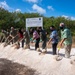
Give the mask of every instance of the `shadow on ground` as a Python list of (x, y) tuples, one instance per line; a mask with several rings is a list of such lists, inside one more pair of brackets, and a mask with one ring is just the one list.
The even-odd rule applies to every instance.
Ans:
[[(51, 51), (47, 51), (46, 55), (47, 54), (52, 54), (53, 56), (53, 52)], [(59, 55), (64, 57), (64, 54), (60, 53), (59, 54)]]
[[(26, 66), (17, 63), (12, 62), (13, 61), (7, 60), (7, 59), (0, 59), (0, 75), (36, 75), (35, 73), (36, 71)], [(39, 75), (37, 74), (37, 75)]]

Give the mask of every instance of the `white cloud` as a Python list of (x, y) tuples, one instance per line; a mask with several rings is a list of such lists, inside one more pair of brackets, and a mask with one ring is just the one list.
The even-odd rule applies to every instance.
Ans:
[(55, 9), (51, 6), (47, 6), (47, 7), (49, 10), (53, 10)]
[(41, 14), (47, 13), (46, 12), (46, 10), (36, 4), (35, 3), (32, 7), (33, 10)]
[(2, 1), (4, 2), (0, 2), (0, 7), (5, 9), (9, 11), (13, 11), (14, 9), (9, 6), (6, 1)]
[(21, 9), (17, 9), (14, 11), (18, 12), (21, 12)]
[(75, 20), (75, 17), (71, 17), (72, 20)]
[(38, 3), (42, 1), (43, 0), (24, 0), (22, 1), (26, 1), (30, 3), (30, 2), (34, 3)]
[(2, 1), (4, 2), (0, 2), (0, 7), (1, 7), (8, 10), (11, 9), (7, 4), (6, 1)]
[(62, 17), (69, 18), (69, 16), (63, 15), (62, 16)]
[(22, 0), (25, 1), (35, 3), (39, 2), (37, 1), (39, 0)]
[(22, 11), (19, 9), (14, 10), (14, 9), (9, 6), (6, 1), (2, 1), (4, 2), (0, 2), (0, 7), (1, 7), (9, 11), (13, 11), (20, 12)]
[(75, 17), (71, 16), (62, 15), (62, 17), (65, 17), (67, 19), (75, 20)]

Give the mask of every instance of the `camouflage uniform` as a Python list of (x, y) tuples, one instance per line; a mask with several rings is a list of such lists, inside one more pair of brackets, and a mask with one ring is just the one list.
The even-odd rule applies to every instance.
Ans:
[[(5, 31), (3, 32), (5, 35), (5, 42), (8, 36), (9, 36), (9, 32)], [(7, 42), (8, 42), (8, 41), (7, 40)]]
[[(10, 42), (12, 42), (12, 44), (15, 43), (17, 41), (17, 38), (16, 38), (17, 37), (17, 30), (16, 29), (11, 30), (10, 32), (6, 32), (6, 39), (5, 42), (7, 45), (10, 44)], [(16, 37), (15, 36), (16, 36)]]
[(12, 44), (16, 42), (18, 38), (17, 35), (17, 30), (15, 29), (13, 30), (11, 30), (10, 33), (10, 38), (13, 39), (12, 42)]
[(26, 31), (23, 33), (26, 45), (26, 48), (30, 48), (30, 39), (29, 35), (27, 31)]
[(0, 34), (0, 42), (4, 42), (5, 40), (5, 35), (2, 31)]

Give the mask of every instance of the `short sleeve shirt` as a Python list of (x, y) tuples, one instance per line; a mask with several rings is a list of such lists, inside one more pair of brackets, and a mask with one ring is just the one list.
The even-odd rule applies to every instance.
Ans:
[(65, 46), (66, 45), (72, 44), (72, 38), (71, 33), (69, 29), (66, 28), (62, 31), (61, 29), (61, 39), (67, 38), (64, 42)]
[(52, 40), (53, 45), (54, 43), (58, 43), (58, 34), (56, 30), (55, 30), (51, 32), (50, 37)]
[(33, 38), (37, 39), (38, 38), (40, 37), (37, 31), (34, 31), (33, 34)]

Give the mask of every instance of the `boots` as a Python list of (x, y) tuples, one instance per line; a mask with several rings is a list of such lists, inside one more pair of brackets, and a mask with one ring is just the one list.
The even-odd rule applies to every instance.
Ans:
[(20, 44), (18, 43), (19, 44), (15, 44), (15, 49), (19, 49), (20, 48)]
[(43, 54), (46, 54), (47, 52), (46, 48), (45, 50), (44, 48), (42, 51)]
[(24, 49), (30, 49), (30, 45), (25, 45)]
[(37, 51), (40, 52), (41, 52), (40, 48), (37, 48)]
[(47, 52), (46, 48), (45, 50), (44, 48), (41, 53), (38, 54), (41, 55), (45, 55)]

